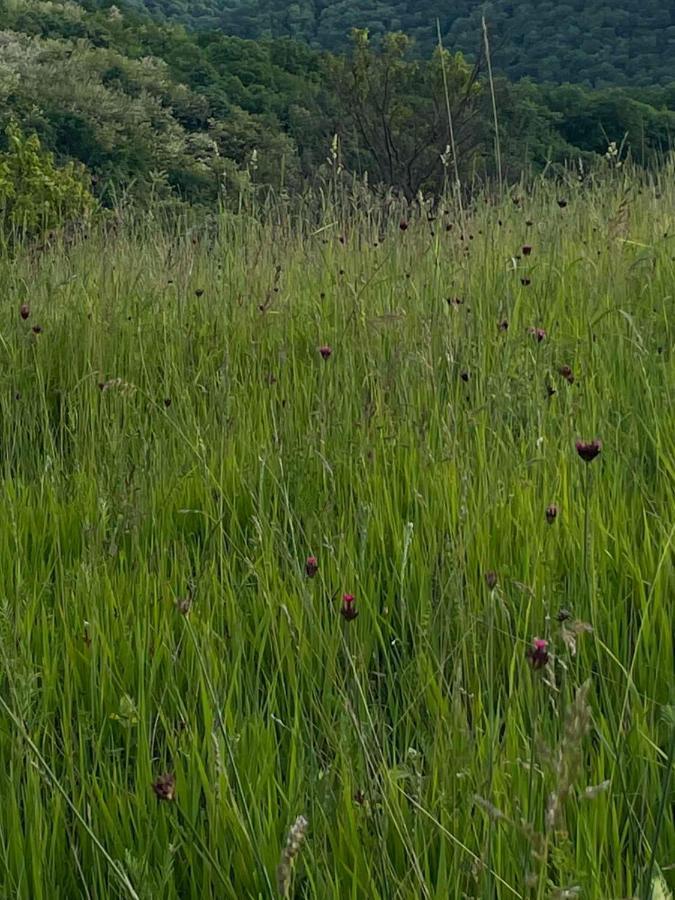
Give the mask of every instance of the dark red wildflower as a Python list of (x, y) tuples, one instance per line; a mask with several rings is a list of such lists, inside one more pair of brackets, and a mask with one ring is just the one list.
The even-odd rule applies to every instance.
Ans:
[(317, 573), (319, 568), (317, 559), (313, 556), (309, 556), (306, 560), (305, 568), (306, 574), (309, 578), (313, 578)]
[(27, 320), (30, 315), (30, 307), (25, 303), (20, 306), (19, 314), (22, 320)]
[(43, 329), (41, 325), (36, 325), (32, 327), (32, 332), (37, 335), (42, 333)]
[(487, 585), (490, 590), (494, 590), (498, 582), (498, 577), (495, 571), (488, 571), (485, 576), (485, 578)]
[(407, 221), (402, 219), (399, 224), (399, 227), (401, 231), (406, 231), (408, 228), (408, 223)]
[(567, 205), (567, 200), (560, 198), (557, 202), (559, 207), (564, 209)]
[(557, 621), (561, 623), (567, 621), (572, 617), (572, 613), (566, 608), (561, 608), (558, 612), (556, 616)]
[(548, 650), (549, 644), (547, 640), (535, 637), (532, 642), (532, 644), (528, 649), (527, 656), (533, 669), (537, 670), (543, 668), (548, 664), (550, 656)]
[(364, 805), (366, 800), (365, 793), (359, 788), (354, 794), (353, 798), (355, 803), (360, 806)]
[(577, 452), (583, 461), (588, 462), (592, 462), (600, 453), (602, 449), (602, 442), (598, 439), (589, 442), (577, 441), (575, 445)]
[(531, 283), (531, 279), (524, 277), (526, 278), (521, 278), (521, 284), (524, 286), (529, 286)]
[(546, 520), (548, 524), (553, 524), (557, 518), (558, 512), (558, 507), (554, 504), (552, 504), (547, 507), (546, 512)]
[(505, 332), (508, 331), (509, 325), (508, 321), (507, 319), (503, 319), (498, 323), (498, 327), (499, 331)]
[(204, 295), (204, 289), (199, 288), (194, 291), (196, 297), (199, 298)]
[(532, 252), (532, 248), (533, 249), (531, 245), (523, 245), (522, 248), (522, 252), (523, 256), (530, 256)]
[(470, 373), (467, 371), (462, 371), (460, 374), (461, 379), (466, 383), (468, 383), (470, 379)]
[(568, 383), (573, 384), (575, 379), (572, 369), (569, 365), (564, 365), (559, 369), (559, 373)]
[(445, 227), (446, 232), (447, 232), (451, 231), (453, 227), (453, 223), (447, 223)]
[(531, 326), (528, 330), (528, 333), (535, 337), (538, 343), (540, 343), (547, 338), (547, 333), (544, 329)]
[(323, 359), (328, 360), (332, 353), (332, 348), (328, 345), (324, 345), (319, 348), (319, 352)]
[(170, 407), (172, 402), (171, 398), (166, 397), (163, 401), (165, 408), (169, 408)]
[(152, 787), (157, 798), (161, 801), (173, 801), (175, 798), (175, 776), (171, 773), (165, 773), (157, 778)]
[(340, 612), (343, 617), (348, 621), (355, 619), (358, 615), (358, 611), (356, 610), (354, 605), (355, 601), (355, 597), (352, 595), (347, 593), (343, 595), (342, 602), (342, 606)]
[(533, 221), (528, 219), (526, 222), (525, 221), (526, 226), (530, 227), (533, 225)]

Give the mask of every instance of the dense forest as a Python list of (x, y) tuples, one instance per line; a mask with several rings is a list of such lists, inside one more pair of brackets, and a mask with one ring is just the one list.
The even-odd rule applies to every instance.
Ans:
[(590, 3), (585, 0), (494, 0), (484, 3), (462, 0), (449, 3), (433, 0), (306, 0), (132, 0), (136, 6), (192, 27), (215, 29), (245, 38), (290, 37), (308, 42), (312, 47), (340, 51), (347, 47), (351, 27), (368, 29), (373, 36), (400, 30), (413, 37), (420, 52), (428, 53), (437, 41), (437, 20), (446, 46), (474, 57), (481, 44), (481, 20), (484, 15), (490, 30), (495, 67), (515, 79), (529, 76), (539, 81), (584, 83), (589, 86), (665, 84), (675, 79), (675, 4), (656, 0), (621, 0)]
[[(88, 9), (76, 3), (17, 0), (0, 4), (0, 206), (13, 191), (14, 209), (24, 210), (8, 172), (31, 171), (22, 181), (31, 188), (41, 165), (44, 190), (54, 190), (53, 166), (71, 165), (68, 184), (80, 174), (97, 201), (112, 207), (126, 198), (211, 203), (238, 196), (251, 186), (285, 193), (356, 176), (414, 197), (418, 191), (438, 191), (451, 176), (466, 185), (495, 179), (517, 180), (523, 171), (553, 171), (571, 161), (583, 177), (596, 166), (618, 166), (628, 157), (643, 165), (657, 162), (670, 150), (675, 132), (675, 84), (594, 90), (572, 85), (539, 85), (530, 80), (515, 82), (498, 75), (494, 82), (494, 104), (483, 60), (436, 48), (420, 58), (415, 40), (399, 32), (371, 40), (365, 31), (353, 31), (345, 53), (322, 52), (290, 38), (242, 39), (214, 31), (193, 31), (115, 6)], [(498, 134), (494, 124), (494, 106), (499, 112)], [(455, 127), (450, 135), (448, 106)], [(38, 141), (23, 145), (21, 135)]]

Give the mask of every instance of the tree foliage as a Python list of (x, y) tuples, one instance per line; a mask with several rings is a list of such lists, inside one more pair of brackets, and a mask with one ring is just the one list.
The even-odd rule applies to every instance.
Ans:
[(479, 4), (471, 0), (456, 0), (451, 4), (437, 0), (330, 0), (200, 0), (199, 4), (185, 0), (132, 0), (136, 6), (192, 27), (214, 29), (253, 39), (284, 36), (302, 40), (319, 49), (345, 50), (351, 28), (367, 29), (374, 37), (401, 30), (414, 38), (422, 55), (428, 53), (436, 43), (436, 21), (440, 23), (444, 44), (474, 56), (481, 45), (481, 18), (485, 16), (491, 29), (495, 67), (513, 78), (530, 77), (540, 81), (583, 83), (590, 86), (664, 84), (672, 81), (675, 55), (675, 5), (657, 0), (601, 0), (593, 5), (583, 0), (523, 0), (491, 0)]
[[(473, 126), (480, 90), (476, 69), (467, 64), (461, 54), (453, 55), (437, 48), (428, 61), (409, 57), (410, 39), (401, 32), (385, 35), (379, 49), (374, 49), (366, 31), (354, 30), (352, 34), (353, 45), (351, 55), (333, 58), (329, 72), (345, 113), (345, 125), (351, 132), (352, 156), (357, 152), (379, 182), (400, 187), (410, 198), (424, 187), (438, 188), (451, 161), (451, 145), (454, 139), (456, 151), (465, 166), (481, 146), (481, 136)], [(454, 122), (452, 136), (449, 122)]]
[[(485, 79), (479, 54), (472, 63), (460, 53), (432, 47), (422, 56), (413, 39), (398, 30), (377, 38), (358, 28), (344, 54), (320, 52), (289, 38), (242, 39), (214, 31), (192, 31), (114, 7), (88, 9), (76, 3), (17, 0), (0, 8), (0, 136), (11, 120), (20, 122), (25, 133), (35, 135), (60, 166), (74, 160), (87, 168), (96, 198), (109, 205), (126, 195), (141, 201), (182, 199), (211, 205), (244, 186), (290, 192), (325, 175), (327, 155), (336, 135), (341, 163), (349, 172), (412, 196), (419, 190), (438, 190), (455, 167), (464, 181), (496, 176), (495, 137), (491, 90)], [(588, 90), (582, 86), (538, 85), (530, 79), (515, 83), (500, 75), (493, 81), (500, 126), (502, 176), (517, 178), (524, 168), (540, 169), (570, 158), (601, 159), (612, 140), (647, 165), (670, 147), (675, 129), (675, 85)], [(454, 136), (456, 159), (449, 149)]]
[(62, 167), (56, 167), (52, 154), (43, 150), (36, 135), (25, 136), (13, 121), (6, 129), (7, 151), (0, 154), (0, 229), (7, 235), (33, 235), (86, 216), (94, 209), (95, 201), (88, 188), (86, 176), (82, 169), (71, 162)]

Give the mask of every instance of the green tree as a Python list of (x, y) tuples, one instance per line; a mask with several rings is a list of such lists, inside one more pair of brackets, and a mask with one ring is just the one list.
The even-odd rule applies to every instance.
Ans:
[(9, 149), (0, 155), (0, 219), (3, 231), (7, 234), (19, 233), (29, 235), (34, 235), (83, 217), (87, 217), (95, 207), (95, 201), (89, 189), (84, 170), (71, 162), (62, 167), (56, 167), (52, 154), (42, 148), (36, 135), (25, 136), (16, 123), (11, 123), (5, 131)]
[(352, 156), (361, 157), (360, 168), (369, 168), (380, 182), (400, 189), (409, 197), (414, 197), (421, 188), (439, 187), (444, 175), (444, 164), (450, 163), (449, 148), (452, 142), (448, 112), (449, 103), (458, 158), (461, 164), (467, 164), (478, 148), (478, 132), (471, 126), (480, 90), (476, 68), (472, 68), (461, 55), (437, 49), (429, 61), (410, 58), (411, 39), (399, 32), (385, 35), (379, 49), (374, 48), (365, 30), (354, 30), (352, 34), (353, 45), (350, 57), (334, 57), (331, 70), (334, 87), (342, 103), (342, 115), (351, 132)]

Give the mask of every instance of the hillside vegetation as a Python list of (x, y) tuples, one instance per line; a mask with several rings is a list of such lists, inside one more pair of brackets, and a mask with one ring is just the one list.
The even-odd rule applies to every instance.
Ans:
[[(449, 177), (459, 177), (468, 193), (487, 181), (517, 181), (525, 173), (560, 173), (570, 161), (583, 179), (606, 164), (607, 147), (614, 141), (620, 153), (610, 164), (622, 163), (628, 155), (645, 166), (659, 165), (670, 150), (675, 129), (675, 86), (590, 91), (579, 86), (541, 86), (498, 78), (494, 83), (500, 140), (497, 148), (491, 92), (480, 66), (474, 66), (460, 53), (431, 51), (423, 60), (416, 57), (412, 40), (401, 34), (387, 35), (379, 43), (356, 31), (347, 54), (321, 53), (289, 39), (253, 41), (211, 32), (194, 32), (111, 8), (91, 11), (72, 3), (17, 0), (0, 8), (0, 153), (11, 123), (38, 137), (44, 150), (53, 152), (57, 164), (81, 163), (90, 178), (92, 191), (107, 207), (132, 202), (187, 200), (193, 203), (237, 205), (243, 191), (272, 191), (289, 195), (320, 184), (360, 180), (413, 197), (419, 190), (441, 192)], [(447, 83), (456, 154), (452, 155), (445, 90)]]
[(193, 27), (213, 29), (248, 38), (289, 36), (321, 49), (345, 50), (351, 27), (368, 28), (374, 36), (401, 30), (414, 37), (421, 52), (427, 54), (437, 41), (437, 19), (445, 45), (475, 55), (482, 43), (481, 18), (485, 15), (492, 38), (495, 66), (514, 79), (528, 76), (540, 81), (584, 83), (591, 86), (664, 84), (675, 80), (675, 5), (659, 0), (618, 0), (614, 3), (571, 0), (560, 3), (553, 0), (492, 0), (483, 4), (470, 0), (396, 0), (369, 2), (362, 0), (294, 0), (198, 0), (135, 0), (138, 7)]

